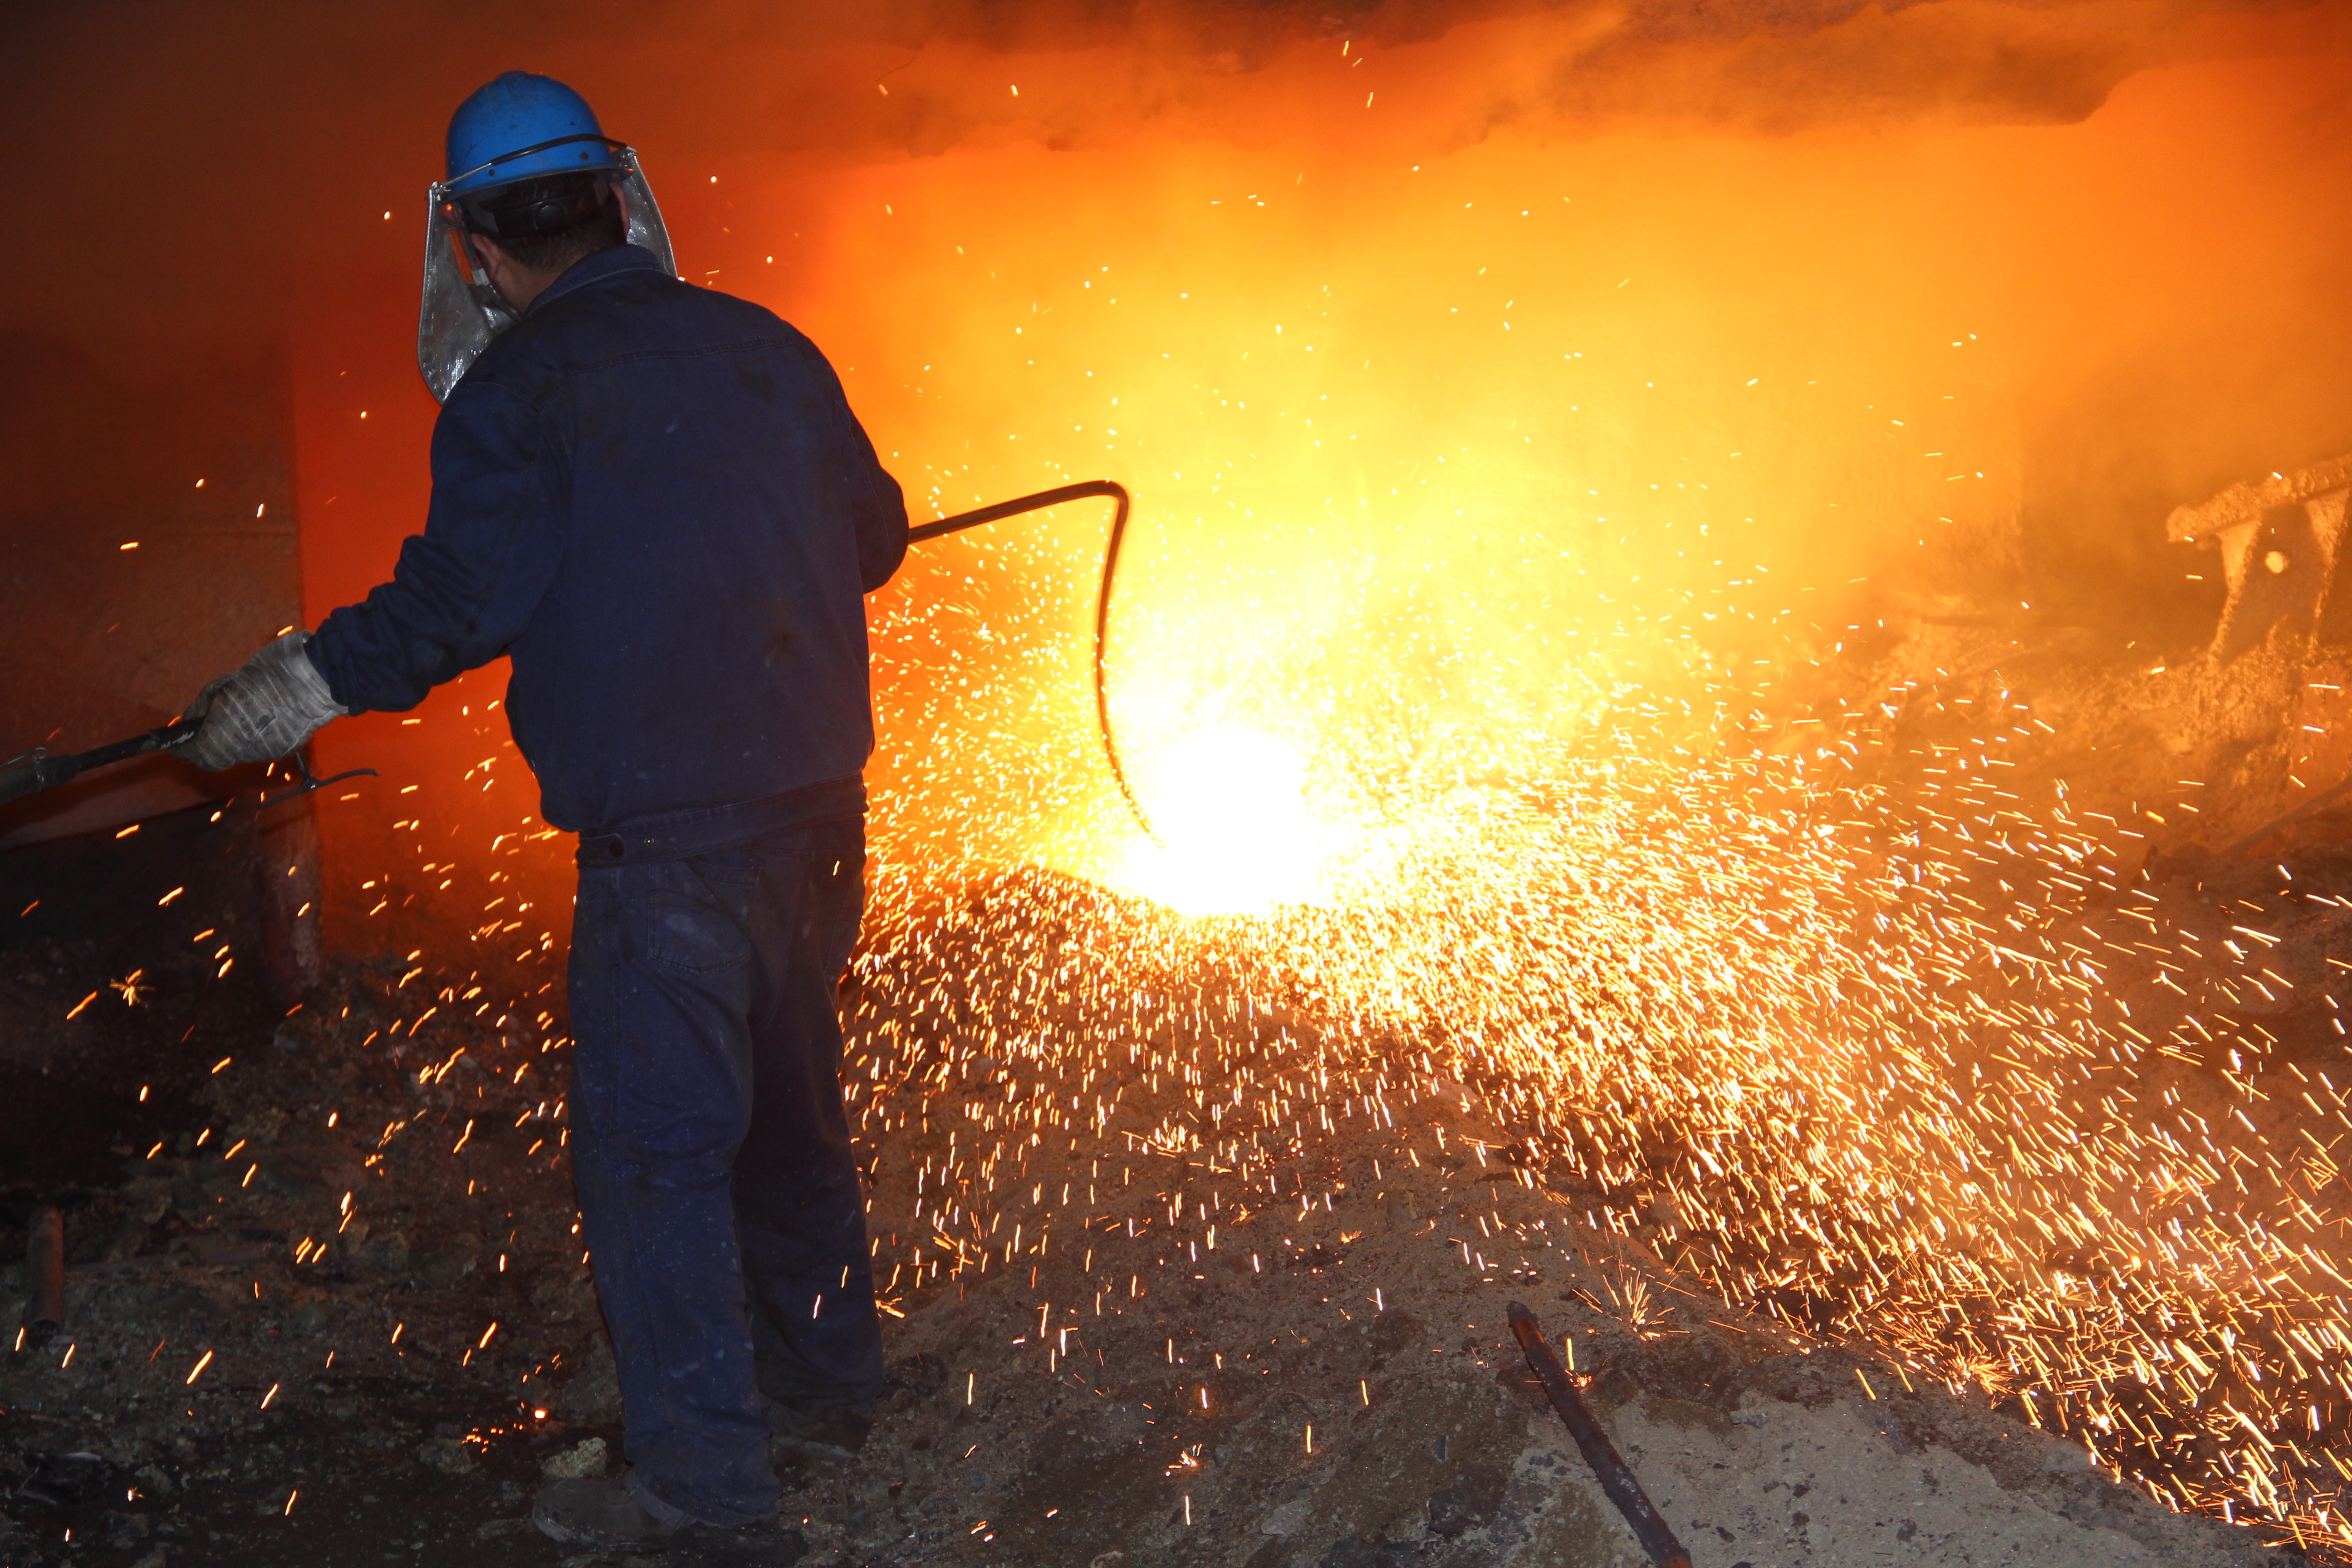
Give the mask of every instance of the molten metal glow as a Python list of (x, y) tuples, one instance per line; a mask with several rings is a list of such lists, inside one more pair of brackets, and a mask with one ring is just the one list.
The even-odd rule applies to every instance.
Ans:
[[(2140, 79), (2079, 125), (1754, 140), (1517, 135), (1507, 105), (1465, 119), (1442, 72), (1357, 89), (1391, 61), (1318, 43), (1286, 68), (1339, 94), (1360, 132), (1306, 122), (1229, 143), (1196, 135), (968, 143), (940, 155), (728, 178), (725, 286), (772, 303), (823, 342), (919, 516), (1107, 474), (1139, 499), (1110, 637), (1111, 707), (1163, 847), (1139, 844), (1097, 753), (1087, 662), (1100, 509), (943, 541), (871, 601), (881, 731), (856, 1115), (876, 1140), (937, 1114), (967, 1133), (935, 1173), (959, 1198), (893, 1268), (929, 1285), (1049, 1246), (994, 1183), (1035, 1139), (1130, 1129), (1133, 1146), (1191, 1157), (1271, 1211), (1301, 1200), (1271, 1179), (1322, 1128), (1377, 1121), (1433, 1158), (1466, 1140), (1736, 1304), (1893, 1347), (1904, 1366), (2081, 1439), (2159, 1499), (2338, 1543), (2352, 1447), (2352, 1333), (2340, 1161), (2352, 1088), (2288, 1058), (2262, 1020), (2326, 986), (2326, 955), (2280, 943), (2272, 910), (2166, 908), (2134, 877), (2140, 829), (2074, 804), (2030, 753), (2053, 728), (1977, 648), (1889, 689), (1858, 651), (1904, 601), (1980, 588), (2020, 509), (2019, 385), (2074, 385), (2095, 365), (2171, 363), (2137, 335), (2152, 315), (2311, 309), (2263, 258), (2324, 205), (2276, 171), (2341, 94), (2185, 70)], [(473, 942), (548, 978), (495, 1000), (499, 1026), (546, 1036), (569, 871), (506, 755), (488, 683), (446, 697), (434, 794), (381, 793), (404, 863), (356, 859), (369, 921), (448, 886), (462, 856), (499, 868), (465, 889)], [(1381, 118), (1408, 89), (1444, 101), (1410, 132)], [(380, 719), (373, 750), (324, 764), (386, 763), (408, 736)], [(1656, 1305), (1634, 1279), (1617, 1302), (1637, 1322)], [(2189, 375), (2217, 417), (2256, 418)], [(1055, 1093), (991, 1094), (1013, 1071)]]
[(1278, 905), (1314, 902), (1319, 892), (1333, 831), (1308, 808), (1305, 763), (1294, 747), (1275, 736), (1249, 729), (1209, 728), (1166, 747), (1140, 781), (1139, 796), (1150, 811), (1160, 843), (1138, 839), (1120, 866), (1118, 883), (1187, 915), (1265, 914)]

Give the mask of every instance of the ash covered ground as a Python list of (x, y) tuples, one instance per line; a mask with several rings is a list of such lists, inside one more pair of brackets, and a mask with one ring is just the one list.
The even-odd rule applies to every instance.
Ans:
[[(2263, 1563), (2247, 1531), (2168, 1512), (2099, 1471), (2085, 1450), (1915, 1379), (1865, 1346), (1836, 1347), (1702, 1294), (1650, 1250), (1671, 1226), (1612, 1226), (1518, 1164), (1475, 1090), (1415, 1100), (1331, 1074), (1311, 1022), (1243, 1009), (1231, 993), (1181, 999), (1213, 1032), (1166, 1028), (1112, 1089), (1097, 1131), (1045, 1131), (1039, 1110), (1101, 1077), (913, 1045), (881, 982), (867, 984), (849, 1078), (866, 1119), (877, 1278), (892, 1305), (893, 1387), (872, 1447), (854, 1467), (786, 1460), (788, 1530), (753, 1542), (680, 1547), (631, 1560), (1092, 1564), (1635, 1563), (1640, 1553), (1533, 1385), (1503, 1323), (1507, 1300), (1525, 1300), (1572, 1352), (1594, 1405), (1699, 1563)], [(618, 1455), (616, 1392), (569, 1203), (561, 1119), (562, 1057), (470, 1019), (385, 1037), (429, 980), (391, 963), (346, 968), (312, 1004), (205, 1080), (202, 1125), (69, 1205), (66, 1334), (6, 1365), (10, 1563), (583, 1562), (528, 1529), (527, 1500), (546, 1469), (593, 1470)], [(1243, 1066), (1299, 1091), (1248, 1180), (1186, 1132), (1206, 1090)]]
[[(631, 1561), (1356, 1568), (1372, 1564), (1633, 1564), (1640, 1552), (1534, 1387), (1504, 1325), (1507, 1301), (1532, 1307), (1669, 1521), (1706, 1568), (1847, 1563), (2287, 1563), (2304, 1557), (2296, 1522), (2345, 1473), (2344, 1355), (2306, 1309), (2265, 1310), (2262, 1287), (2224, 1281), (2209, 1326), (2242, 1357), (2160, 1367), (2133, 1388), (2111, 1359), (2019, 1371), (2070, 1331), (2004, 1340), (2003, 1300), (1960, 1301), (1940, 1342), (1880, 1310), (1869, 1250), (1800, 1268), (1781, 1237), (1712, 1230), (1695, 1216), (1728, 1202), (1686, 1134), (1663, 1121), (1602, 1158), (1581, 1160), (1438, 1040), (1331, 1012), (1217, 956), (1150, 977), (1091, 973), (1119, 901), (1024, 873), (890, 925), (845, 994), (849, 1062), (894, 1376), (872, 1447), (855, 1466), (783, 1458), (786, 1517), (760, 1538), (683, 1544)], [(92, 1077), (120, 1117), (109, 1166), (11, 1183), (9, 1255), (40, 1199), (64, 1211), (69, 1264), (63, 1334), (0, 1365), (6, 1563), (590, 1563), (529, 1529), (528, 1498), (545, 1477), (617, 1465), (617, 1394), (569, 1197), (561, 1003), (545, 979), (423, 954), (346, 963), (289, 1018), (226, 1014), (210, 961), (149, 962), (139, 987), (60, 1025), (63, 1003), (140, 966), (145, 935), (106, 948), (20, 947), (0, 1004), (58, 1072), (129, 1037), (189, 1047), (156, 1094), (132, 1099), (130, 1068)], [(2273, 647), (2221, 670), (2158, 671), (2071, 631), (1927, 622), (1783, 683), (1762, 746), (1848, 750), (1895, 793), (2006, 734), (2017, 799), (2065, 779), (2072, 814), (2112, 826), (2101, 849), (2057, 868), (2080, 891), (2020, 918), (2019, 934), (2097, 952), (2100, 984), (2154, 1054), (2074, 1109), (2199, 1131), (2221, 1165), (2205, 1203), (2296, 1231), (2315, 1268), (2336, 1258), (2332, 1162), (2351, 1064), (2337, 1016), (2352, 859), (2325, 813), (2249, 857), (2221, 854), (2241, 831), (2329, 779), (2334, 665)], [(2301, 1500), (2231, 1523), (2159, 1504), (2226, 1496), (2237, 1451), (2257, 1443)], [(2049, 869), (2003, 849), (1958, 882), (1990, 908)], [(2053, 1233), (2036, 1262), (2105, 1279), (2147, 1265)], [(0, 1300), (16, 1316), (26, 1277), (11, 1267)]]

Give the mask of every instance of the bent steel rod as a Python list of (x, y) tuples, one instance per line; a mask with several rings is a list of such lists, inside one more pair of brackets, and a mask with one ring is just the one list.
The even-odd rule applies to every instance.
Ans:
[(1155, 845), (1161, 842), (1129, 784), (1118, 750), (1108, 703), (1106, 661), (1108, 621), (1120, 552), (1131, 506), (1129, 492), (1117, 481), (1102, 479), (1075, 483), (1003, 501), (910, 528), (909, 542), (921, 542), (1002, 519), (1092, 497), (1114, 498), (1116, 508), (1107, 540), (1096, 607), (1092, 658), (1092, 674), (1099, 736), (1113, 778), (1132, 817)]
[[(1129, 492), (1118, 482), (1105, 479), (1080, 482), (1016, 498), (910, 528), (909, 542), (923, 542), (1002, 519), (1092, 497), (1110, 497), (1117, 504), (1107, 541), (1097, 599), (1092, 653), (1092, 675), (1099, 737), (1113, 779), (1131, 816), (1156, 845), (1160, 838), (1129, 784), (1118, 752), (1108, 708), (1106, 667), (1108, 615), (1131, 501)], [(0, 804), (62, 784), (87, 770), (176, 746), (194, 734), (198, 723), (182, 719), (132, 738), (78, 754), (54, 757), (37, 752), (0, 770)], [(336, 782), (341, 777), (311, 781), (304, 765), (306, 790)]]

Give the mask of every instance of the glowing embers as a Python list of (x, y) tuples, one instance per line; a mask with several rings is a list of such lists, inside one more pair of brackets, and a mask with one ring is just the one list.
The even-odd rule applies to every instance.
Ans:
[(1339, 846), (1340, 830), (1318, 817), (1308, 803), (1307, 763), (1293, 744), (1261, 730), (1212, 724), (1145, 758), (1138, 792), (1160, 835), (1160, 844), (1138, 838), (1117, 873), (1121, 885), (1187, 915), (1260, 914), (1279, 905), (1314, 902), (1325, 890), (1325, 862)]

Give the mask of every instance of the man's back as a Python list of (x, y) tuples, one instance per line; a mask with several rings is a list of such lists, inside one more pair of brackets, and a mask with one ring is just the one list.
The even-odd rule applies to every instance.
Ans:
[(418, 363), (446, 400), (433, 441), (434, 495), (425, 531), (404, 542), (394, 577), (310, 633), (291, 629), (199, 696), (188, 753), (211, 769), (281, 757), (341, 712), (413, 708), (433, 686), (511, 650), (510, 723), (542, 784), (545, 819), (582, 832), (566, 992), (572, 1041), (567, 1152), (625, 1402), (626, 1475), (617, 1481), (556, 1479), (533, 1500), (532, 1522), (552, 1540), (610, 1551), (655, 1544), (688, 1531), (756, 1529), (778, 1514), (772, 1439), (845, 1459), (864, 1447), (885, 1381), (883, 1339), (842, 1084), (838, 980), (855, 954), (865, 900), (864, 763), (872, 746), (863, 596), (895, 571), (908, 541), (905, 509), (821, 354), (771, 312), (669, 277), (666, 232), (631, 150), (604, 136), (584, 98), (553, 79), (508, 71), (469, 96), (451, 119), (444, 180), (431, 187)]
[(849, 411), (834, 372), (808, 340), (762, 308), (668, 278), (646, 252), (624, 246), (579, 261), (480, 357), (451, 395), (434, 435), (434, 499), (425, 534), (406, 542), (394, 582), (326, 620), (311, 648), (338, 700), (351, 707), (406, 710), (433, 684), (511, 649), (510, 725), (542, 784), (544, 818), (563, 828), (608, 828), (652, 813), (752, 800), (859, 772), (873, 745), (863, 595), (894, 572), (906, 548), (904, 501)]

